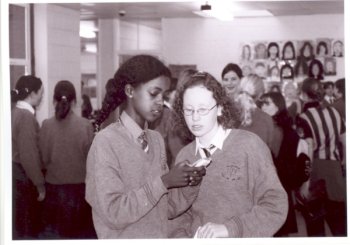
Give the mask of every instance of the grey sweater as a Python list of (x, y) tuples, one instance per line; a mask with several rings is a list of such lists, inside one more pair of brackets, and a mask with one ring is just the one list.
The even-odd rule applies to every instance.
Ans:
[(94, 136), (92, 124), (86, 119), (78, 116), (71, 111), (66, 117), (65, 119), (59, 121), (54, 117), (44, 120), (39, 135), (39, 144), (43, 162), (46, 169), (46, 182), (53, 184), (76, 184), (85, 182), (86, 170), (86, 160), (88, 152)]
[(167, 190), (160, 177), (168, 172), (165, 150), (163, 139), (158, 132), (151, 130), (146, 130), (150, 152), (146, 153), (130, 137), (126, 129), (119, 121), (110, 125), (96, 135), (88, 155), (87, 164), (86, 191), (86, 199), (92, 208), (94, 226), (99, 238), (166, 238), (168, 231), (168, 217), (172, 217), (185, 211), (193, 201), (198, 193), (198, 187), (178, 188)]
[[(225, 225), (229, 232), (229, 237), (268, 237), (273, 235), (283, 224), (286, 218), (288, 205), (287, 195), (278, 178), (271, 158), (271, 154), (265, 143), (256, 135), (244, 130), (233, 129), (224, 142), (222, 150), (217, 149), (212, 156), (213, 161), (207, 169), (206, 175), (203, 179), (198, 196), (190, 210), (191, 215), (186, 215), (193, 218), (188, 220), (189, 224), (188, 236), (193, 236), (197, 228), (211, 222)], [(192, 162), (199, 158), (199, 153), (195, 157), (195, 141), (182, 149), (177, 157), (176, 162), (180, 162), (186, 159)]]
[(42, 166), (39, 153), (38, 143), (38, 139), (39, 125), (34, 115), (26, 109), (22, 109), (14, 107), (11, 114), (12, 132), (12, 162), (20, 163), (24, 170), (27, 177), (31, 180), (34, 185), (44, 185), (44, 177), (41, 170)]

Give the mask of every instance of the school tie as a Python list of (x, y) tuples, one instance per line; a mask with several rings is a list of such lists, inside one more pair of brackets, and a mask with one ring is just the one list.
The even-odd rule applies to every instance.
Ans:
[(211, 158), (212, 152), (215, 147), (212, 143), (210, 146), (206, 148), (202, 148), (203, 151), (206, 157), (207, 158)]
[(142, 148), (145, 152), (148, 152), (148, 147), (149, 149), (148, 145), (146, 133), (143, 131), (139, 137), (138, 136), (137, 140), (140, 144)]

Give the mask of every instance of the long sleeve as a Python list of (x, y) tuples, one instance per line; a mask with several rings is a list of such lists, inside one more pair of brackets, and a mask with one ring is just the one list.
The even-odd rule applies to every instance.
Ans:
[(225, 222), (225, 224), (228, 228), (230, 237), (261, 237), (272, 236), (283, 224), (286, 218), (288, 207), (288, 197), (279, 180), (271, 158), (271, 155), (268, 148), (260, 141), (256, 141), (250, 143), (251, 150), (247, 156), (249, 181), (248, 186), (250, 192), (253, 199), (253, 206), (250, 211), (241, 215), (232, 217), (229, 221)]
[(41, 163), (38, 146), (38, 134), (39, 126), (34, 116), (28, 113), (23, 113), (23, 116), (20, 118), (21, 122), (20, 126), (17, 127), (18, 132), (16, 132), (16, 136), (17, 136), (16, 140), (19, 154), (19, 160), (26, 174), (33, 183), (36, 186), (44, 184), (44, 179), (41, 168)]
[[(111, 229), (124, 229), (140, 220), (152, 210), (157, 205), (161, 198), (167, 191), (159, 175), (153, 178), (145, 174), (142, 178), (142, 168), (138, 162), (133, 160), (133, 156), (137, 157), (137, 154), (133, 154), (133, 149), (122, 149), (119, 151), (127, 153), (129, 157), (113, 153), (113, 150), (104, 138), (98, 136), (97, 134), (88, 155), (87, 164), (86, 193), (86, 199), (102, 221), (106, 225)], [(134, 171), (133, 175), (128, 175), (125, 171), (124, 164), (134, 165)], [(131, 159), (125, 164), (123, 159)], [(141, 159), (140, 162), (145, 161)]]

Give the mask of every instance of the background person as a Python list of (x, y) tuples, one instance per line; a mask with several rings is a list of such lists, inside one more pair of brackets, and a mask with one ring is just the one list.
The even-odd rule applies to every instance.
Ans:
[(11, 99), (15, 104), (11, 111), (12, 147), (12, 206), (12, 237), (14, 240), (21, 239), (36, 239), (41, 229), (40, 210), (41, 208), (38, 202), (44, 200), (46, 193), (42, 168), (38, 145), (38, 139), (39, 125), (35, 117), (35, 108), (40, 105), (44, 91), (41, 79), (31, 75), (26, 76), (21, 76), (16, 83), (15, 89), (11, 91)]
[(72, 83), (68, 81), (64, 80), (58, 82), (55, 87), (53, 97), (55, 108), (55, 116), (49, 119), (44, 120), (39, 135), (39, 145), (44, 167), (46, 171), (45, 177), (47, 194), (44, 203), (43, 218), (45, 222), (45, 231), (40, 238), (53, 239), (70, 239), (97, 238), (93, 228), (91, 210), (85, 199), (86, 158), (94, 136), (93, 128), (90, 122), (85, 118), (80, 117), (75, 114), (72, 109), (76, 102), (76, 92)]

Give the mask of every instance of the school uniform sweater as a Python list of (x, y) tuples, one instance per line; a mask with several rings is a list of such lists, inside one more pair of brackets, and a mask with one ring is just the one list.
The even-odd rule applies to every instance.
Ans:
[(267, 145), (273, 153), (275, 155), (279, 154), (278, 153), (278, 148), (277, 148), (273, 138), (274, 132), (274, 123), (272, 117), (257, 107), (252, 114), (252, 122), (253, 123), (248, 126), (240, 126), (240, 129), (243, 129), (251, 132), (254, 133), (260, 137)]
[(92, 124), (86, 119), (78, 116), (71, 111), (65, 118), (59, 121), (54, 117), (44, 120), (39, 135), (39, 144), (42, 158), (46, 172), (46, 182), (53, 184), (76, 184), (85, 182), (86, 172), (86, 160), (88, 152), (94, 136)]
[[(198, 195), (190, 210), (192, 218), (191, 226), (189, 233), (192, 237), (199, 226), (202, 226), (209, 222), (224, 224), (227, 228), (229, 233), (229, 237), (265, 237), (272, 236), (283, 224), (286, 218), (288, 203), (287, 195), (278, 178), (272, 161), (271, 154), (267, 146), (256, 135), (244, 130), (232, 129), (223, 144), (222, 150), (218, 149), (212, 154), (212, 162), (207, 169), (206, 174), (202, 181)], [(187, 159), (190, 163), (200, 158), (200, 154), (195, 155), (196, 149), (196, 143), (194, 141), (182, 149), (177, 156), (176, 162), (180, 162)]]
[(173, 217), (185, 211), (196, 197), (199, 187), (177, 188), (167, 190), (160, 177), (168, 172), (164, 142), (161, 136), (158, 132), (149, 129), (145, 130), (147, 136), (149, 149), (147, 154), (131, 137), (129, 133), (119, 120), (101, 131), (96, 135), (88, 155), (87, 164), (86, 191), (86, 199), (92, 208), (93, 219), (98, 238), (166, 238), (168, 230), (167, 223), (169, 217)]
[[(14, 107), (11, 114), (12, 144), (12, 162), (19, 164), (22, 166), (26, 175), (31, 181), (36, 186), (44, 184), (44, 178), (41, 169), (41, 163), (38, 146), (38, 137), (39, 125), (33, 113), (26, 109)], [(15, 165), (13, 166), (15, 173), (13, 178), (22, 178), (21, 175), (23, 175), (19, 169), (18, 170)]]

